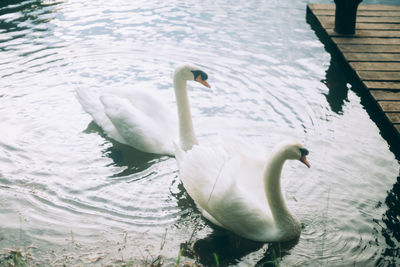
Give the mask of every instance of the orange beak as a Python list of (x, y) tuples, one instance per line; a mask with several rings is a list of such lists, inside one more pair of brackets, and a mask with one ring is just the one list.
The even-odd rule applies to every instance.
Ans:
[(300, 159), (301, 162), (304, 163), (309, 169), (311, 167), (309, 162), (308, 161), (306, 157), (306, 155), (302, 155), (302, 157)]
[(211, 87), (208, 83), (208, 82), (202, 79), (200, 74), (196, 79), (196, 81), (200, 83), (208, 88), (212, 88)]

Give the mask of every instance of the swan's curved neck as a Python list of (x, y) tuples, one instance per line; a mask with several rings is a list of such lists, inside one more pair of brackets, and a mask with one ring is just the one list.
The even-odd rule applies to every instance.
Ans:
[(180, 136), (180, 140), (182, 148), (186, 151), (191, 149), (194, 145), (198, 144), (194, 131), (192, 121), (188, 96), (187, 91), (187, 83), (185, 79), (184, 80), (178, 72), (174, 76), (174, 87), (177, 105), (178, 110), (179, 128)]
[(275, 221), (275, 222), (284, 223), (293, 218), (286, 205), (281, 189), (280, 179), (283, 166), (286, 160), (281, 150), (276, 150), (271, 156), (266, 166), (264, 174), (264, 182), (265, 190), (267, 197), (268, 203), (270, 207), (272, 215)]

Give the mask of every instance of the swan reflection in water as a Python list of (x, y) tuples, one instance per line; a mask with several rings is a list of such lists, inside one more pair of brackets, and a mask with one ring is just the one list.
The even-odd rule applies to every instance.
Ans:
[[(183, 184), (178, 179), (174, 182), (179, 183), (176, 191), (171, 193), (177, 201), (178, 207), (182, 210), (183, 214), (175, 224), (178, 228), (187, 221), (190, 221), (191, 226), (188, 230), (187, 242), (181, 243), (180, 247), (182, 251), (182, 256), (192, 259), (205, 266), (214, 266), (216, 262), (216, 256), (221, 267), (237, 263), (244, 257), (256, 251), (259, 258), (256, 266), (277, 266), (282, 258), (290, 253), (290, 250), (296, 246), (299, 240), (298, 238), (287, 242), (281, 242), (269, 243), (253, 241), (239, 236), (227, 230), (217, 226), (203, 219), (199, 213), (195, 203), (184, 189)], [(196, 233), (207, 227), (212, 231), (204, 237), (198, 238)], [(264, 251), (261, 253), (257, 252)]]
[(91, 121), (83, 132), (87, 134), (94, 133), (99, 135), (104, 138), (108, 142), (112, 144), (104, 148), (102, 154), (112, 160), (114, 166), (123, 168), (122, 171), (111, 176), (113, 177), (122, 177), (129, 176), (136, 173), (146, 170), (154, 164), (167, 159), (168, 157), (163, 155), (147, 153), (138, 150), (130, 146), (123, 144), (117, 142), (107, 136), (102, 129), (93, 121)]
[(215, 265), (217, 259), (220, 266), (226, 266), (237, 263), (241, 259), (246, 256), (251, 255), (252, 252), (263, 250), (261, 258), (259, 253), (257, 254), (260, 258), (255, 266), (278, 266), (281, 259), (285, 256), (290, 254), (290, 250), (298, 244), (298, 239), (286, 242), (265, 243), (254, 241), (240, 237), (226, 230), (215, 226), (210, 226), (213, 227), (213, 232), (204, 238), (199, 239), (193, 242), (193, 244), (187, 243), (182, 243), (181, 248), (183, 251), (182, 255), (194, 259), (205, 266), (211, 266)]

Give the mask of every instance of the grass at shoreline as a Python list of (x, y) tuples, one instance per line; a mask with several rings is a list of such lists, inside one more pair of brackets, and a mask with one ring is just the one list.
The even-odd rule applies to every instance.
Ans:
[(31, 258), (30, 254), (22, 252), (23, 251), (12, 249), (14, 250), (9, 249), (8, 252), (0, 254), (0, 266), (8, 267), (9, 266), (18, 267), (31, 266), (33, 265), (29, 265), (30, 258)]
[[(200, 264), (193, 262), (184, 261), (183, 248), (180, 249), (175, 263), (169, 259), (168, 262), (164, 263), (164, 258), (160, 255), (154, 258), (136, 259), (118, 259), (106, 260), (103, 262), (103, 257), (93, 258), (89, 258), (82, 260), (78, 254), (74, 257), (70, 254), (62, 255), (58, 255), (57, 259), (47, 263), (43, 263), (43, 261), (34, 257), (29, 251), (25, 251), (18, 249), (4, 249), (0, 253), (0, 267), (15, 267), (48, 266), (106, 266), (111, 267), (115, 266), (126, 267), (134, 267), (138, 266), (149, 267), (176, 266), (174, 267), (182, 266), (186, 267), (203, 266)], [(215, 266), (219, 267), (218, 256), (214, 255), (216, 262)]]

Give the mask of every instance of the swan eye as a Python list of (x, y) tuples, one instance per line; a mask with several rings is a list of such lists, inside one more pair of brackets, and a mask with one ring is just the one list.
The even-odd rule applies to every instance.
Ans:
[(204, 80), (204, 81), (208, 79), (208, 75), (204, 72), (200, 70), (196, 70), (194, 71), (190, 71), (192, 72), (194, 76), (194, 79), (195, 81), (200, 74), (202, 80)]
[(309, 153), (309, 151), (308, 150), (304, 148), (300, 148), (301, 155), (303, 156), (307, 156)]

